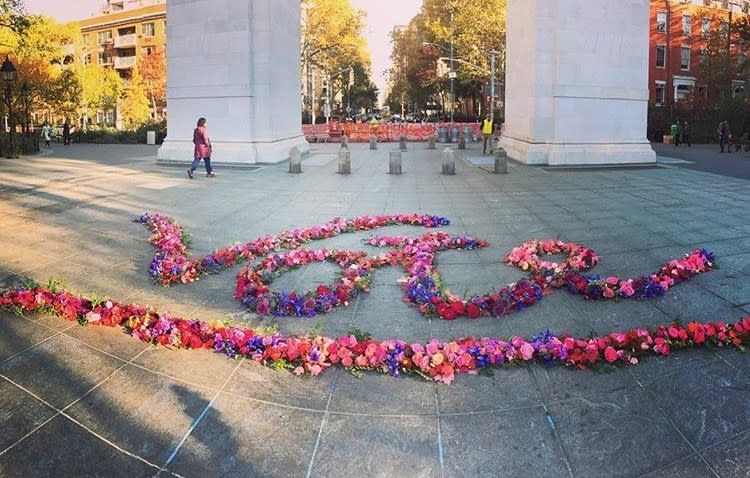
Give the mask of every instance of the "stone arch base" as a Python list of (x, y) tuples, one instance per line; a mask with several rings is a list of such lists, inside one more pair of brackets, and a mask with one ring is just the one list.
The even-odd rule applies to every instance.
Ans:
[(648, 89), (648, 28), (649, 0), (507, 0), (508, 18), (506, 76), (506, 125), (501, 143), (510, 157), (527, 164), (546, 165), (574, 165), (655, 163), (655, 155), (646, 137)]
[(170, 0), (167, 4), (167, 67), (168, 136), (157, 154), (160, 161), (191, 161), (193, 152), (192, 133), (198, 117), (205, 117), (213, 146), (212, 160), (217, 164), (246, 164), (278, 162), (288, 159), (290, 150), (295, 146), (305, 153), (310, 150), (301, 129), (300, 96), (300, 0)]

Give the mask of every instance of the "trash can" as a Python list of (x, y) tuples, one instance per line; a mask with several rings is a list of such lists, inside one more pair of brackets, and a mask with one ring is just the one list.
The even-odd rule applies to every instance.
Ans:
[(448, 141), (448, 131), (447, 127), (438, 127), (437, 129), (437, 133), (438, 143), (447, 143)]
[(463, 134), (466, 142), (470, 143), (474, 141), (472, 128), (467, 126), (464, 126), (463, 130)]
[(155, 145), (156, 143), (156, 132), (154, 131), (147, 131), (147, 136), (146, 141), (147, 145)]

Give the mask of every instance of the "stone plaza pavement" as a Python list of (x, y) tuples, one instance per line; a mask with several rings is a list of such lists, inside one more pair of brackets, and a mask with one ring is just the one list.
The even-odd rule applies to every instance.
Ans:
[[(287, 174), (287, 164), (265, 165), (257, 169), (216, 168), (217, 178), (187, 179), (185, 168), (157, 164), (153, 146), (57, 145), (39, 156), (0, 160), (0, 287), (13, 287), (29, 277), (41, 283), (59, 277), (70, 291), (152, 306), (185, 317), (265, 326), (276, 324), (283, 333), (318, 331), (335, 336), (357, 328), (379, 339), (393, 337), (419, 341), (467, 336), (531, 336), (546, 329), (583, 335), (681, 321), (735, 320), (750, 313), (750, 182), (670, 165), (634, 168), (554, 169), (510, 164), (508, 175), (491, 174), (489, 157), (481, 157), (473, 143), (451, 176), (440, 175), (441, 153), (412, 142), (403, 156), (403, 175), (387, 175), (388, 152), (398, 145), (352, 145), (352, 175), (336, 175), (338, 144), (315, 145), (300, 174)], [(206, 351), (174, 350), (139, 342), (116, 329), (79, 325), (44, 315), (17, 316), (2, 311), (0, 321), (0, 477), (156, 476), (317, 477), (703, 477), (750, 478), (750, 355), (731, 350), (678, 351), (666, 358), (647, 358), (639, 365), (602, 373), (533, 364), (495, 370), (492, 375), (458, 375), (452, 386), (427, 382), (416, 375), (396, 378), (371, 372), (358, 379), (339, 367), (307, 379)], [(590, 302), (559, 289), (534, 306), (508, 317), (450, 321), (428, 320), (401, 300), (400, 269), (375, 270), (372, 290), (344, 308), (312, 319), (260, 318), (248, 313), (232, 298), (237, 267), (193, 284), (164, 288), (151, 282), (147, 267), (154, 252), (146, 228), (132, 220), (147, 211), (171, 216), (189, 231), (194, 255), (288, 229), (321, 224), (334, 217), (421, 211), (450, 217), (446, 231), (487, 239), (491, 246), (481, 250), (440, 252), (437, 263), (447, 286), (457, 294), (482, 294), (526, 275), (501, 263), (510, 248), (532, 238), (558, 238), (595, 248), (602, 260), (592, 272), (625, 277), (647, 273), (695, 248), (704, 246), (716, 254), (718, 268), (671, 289), (666, 296), (648, 301)], [(332, 281), (333, 268), (316, 264), (286, 274), (273, 283), (274, 290), (304, 289)], [(310, 246), (373, 250), (360, 241), (375, 234), (422, 234), (422, 228), (402, 226), (336, 237)]]

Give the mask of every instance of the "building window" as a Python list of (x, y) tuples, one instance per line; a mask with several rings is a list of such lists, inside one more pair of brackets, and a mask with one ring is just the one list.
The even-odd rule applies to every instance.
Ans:
[(690, 69), (690, 64), (691, 50), (690, 46), (681, 46), (681, 69), (686, 71)]
[(708, 36), (711, 30), (711, 19), (709, 18), (703, 18), (701, 22), (701, 32), (704, 37)]
[(675, 87), (675, 102), (679, 102), (687, 99), (690, 93), (691, 87), (690, 85), (681, 84)]
[(101, 65), (106, 65), (111, 64), (112, 60), (111, 59), (111, 55), (107, 52), (99, 52), (98, 55), (98, 63)]
[(691, 34), (692, 16), (690, 15), (683, 15), (682, 18), (682, 28), (683, 34), (684, 36), (688, 36)]
[(656, 31), (661, 32), (666, 32), (667, 16), (667, 12), (665, 11), (658, 11), (656, 15)]
[(145, 37), (151, 37), (155, 36), (155, 24), (152, 22), (148, 22), (150, 23), (146, 23), (142, 24), (142, 35)]
[(655, 102), (658, 107), (664, 105), (665, 97), (665, 93), (666, 83), (663, 81), (656, 81), (655, 88)]
[(97, 36), (97, 40), (98, 44), (102, 45), (103, 44), (110, 43), (112, 40), (112, 33), (111, 29), (106, 31), (98, 32)]
[(83, 34), (82, 38), (82, 42), (84, 46), (88, 46), (89, 44), (89, 34)]
[(87, 65), (91, 63), (91, 54), (89, 53), (90, 54), (85, 54), (83, 57), (83, 63)]
[(660, 44), (662, 45), (656, 45), (656, 68), (665, 68), (666, 64), (666, 45)]
[(141, 56), (147, 56), (154, 52), (155, 51), (155, 47), (153, 46), (146, 46), (141, 48)]

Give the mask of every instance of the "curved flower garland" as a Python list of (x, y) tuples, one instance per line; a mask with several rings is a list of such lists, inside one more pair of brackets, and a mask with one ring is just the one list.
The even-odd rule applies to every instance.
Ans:
[(195, 282), (203, 273), (215, 273), (225, 268), (231, 267), (242, 261), (252, 260), (257, 257), (287, 249), (294, 249), (307, 242), (333, 237), (346, 232), (364, 231), (394, 225), (416, 225), (430, 228), (451, 224), (447, 218), (428, 214), (405, 214), (370, 216), (361, 216), (353, 219), (335, 218), (324, 225), (286, 231), (273, 235), (264, 236), (244, 244), (239, 244), (216, 250), (212, 253), (201, 258), (188, 259), (182, 227), (169, 217), (153, 213), (145, 213), (135, 221), (145, 225), (152, 233), (149, 240), (159, 251), (152, 260), (149, 271), (153, 279), (165, 286), (180, 282), (185, 283)]
[[(260, 314), (272, 314), (278, 316), (301, 316), (312, 317), (319, 313), (327, 313), (337, 306), (347, 304), (360, 291), (369, 291), (370, 281), (370, 274), (373, 264), (364, 251), (320, 250), (297, 249), (284, 254), (272, 254), (263, 259), (259, 265), (247, 268), (237, 275), (235, 298), (241, 301), (243, 305)], [(272, 292), (268, 286), (275, 277), (293, 269), (315, 262), (334, 262), (342, 267), (343, 271), (336, 283), (330, 286), (320, 284), (315, 291), (297, 292)]]
[[(659, 270), (647, 276), (624, 279), (612, 275), (603, 279), (597, 275), (587, 276), (580, 273), (598, 264), (599, 258), (595, 251), (584, 246), (550, 239), (546, 241), (531, 240), (513, 249), (506, 257), (506, 263), (531, 271), (531, 280), (543, 287), (566, 287), (569, 292), (579, 294), (590, 300), (625, 298), (636, 299), (647, 299), (665, 294), (669, 288), (681, 282), (689, 280), (694, 276), (712, 270), (714, 257), (711, 252), (703, 248), (694, 250), (688, 253), (681, 259), (674, 259), (661, 266)], [(561, 254), (562, 252), (569, 255), (563, 264), (539, 260), (539, 254)]]
[[(427, 233), (418, 238), (402, 236), (383, 236), (370, 239), (368, 245), (394, 248), (384, 255), (368, 258), (364, 252), (299, 250), (283, 254), (270, 254), (256, 268), (246, 268), (237, 277), (235, 297), (250, 309), (262, 314), (272, 313), (279, 316), (313, 316), (347, 303), (360, 291), (369, 291), (371, 269), (388, 265), (401, 265), (406, 272), (404, 300), (416, 305), (423, 315), (436, 315), (449, 321), (459, 317), (504, 316), (537, 303), (551, 287), (566, 289), (592, 300), (625, 298), (644, 299), (664, 295), (671, 286), (713, 269), (713, 254), (704, 249), (695, 249), (680, 259), (671, 260), (651, 275), (624, 279), (611, 275), (603, 279), (597, 275), (587, 276), (580, 273), (598, 264), (599, 258), (595, 251), (582, 245), (555, 240), (530, 240), (513, 249), (506, 257), (506, 263), (530, 271), (530, 276), (491, 293), (464, 299), (444, 289), (435, 261), (437, 252), (448, 249), (474, 249), (488, 246), (486, 241), (466, 236), (454, 238), (443, 231)], [(285, 249), (295, 249), (305, 242), (331, 237), (344, 232), (363, 231), (396, 224), (410, 224), (431, 227), (449, 224), (449, 219), (440, 216), (411, 214), (384, 216), (364, 216), (349, 220), (337, 218), (324, 225), (262, 237), (248, 243), (218, 250), (200, 259), (188, 259), (181, 226), (165, 216), (147, 213), (137, 219), (153, 232), (150, 241), (159, 251), (152, 260), (150, 270), (152, 277), (165, 286), (178, 281), (185, 283), (195, 281), (203, 273), (217, 272), (238, 262)], [(332, 286), (321, 285), (314, 291), (271, 292), (268, 287), (273, 278), (293, 268), (325, 259), (337, 262), (344, 268), (343, 276)], [(541, 260), (539, 255), (564, 254), (568, 256), (562, 263)]]
[(650, 355), (667, 356), (674, 349), (708, 346), (742, 348), (750, 342), (750, 315), (734, 323), (714, 322), (692, 322), (684, 326), (676, 324), (649, 329), (637, 328), (596, 337), (578, 338), (546, 331), (529, 339), (516, 336), (509, 339), (467, 337), (445, 342), (434, 339), (424, 344), (394, 339), (380, 341), (368, 339), (359, 341), (354, 335), (332, 338), (320, 335), (286, 336), (278, 333), (264, 334), (252, 329), (185, 319), (134, 304), (123, 304), (112, 301), (95, 303), (84, 297), (40, 287), (29, 289), (12, 290), (0, 295), (0, 307), (21, 313), (38, 310), (51, 312), (64, 319), (86, 324), (121, 327), (130, 335), (146, 342), (179, 348), (205, 348), (234, 357), (241, 357), (265, 364), (292, 369), (295, 374), (317, 375), (332, 365), (340, 365), (347, 368), (375, 370), (396, 376), (413, 372), (435, 381), (450, 384), (457, 373), (477, 374), (483, 368), (533, 361), (570, 366), (582, 369), (601, 363), (616, 364), (637, 364), (641, 357)]
[[(568, 243), (557, 240), (549, 239), (544, 241), (536, 240), (527, 241), (512, 250), (506, 257), (506, 264), (514, 265), (525, 271), (529, 270), (533, 273), (548, 276), (559, 276), (568, 271), (578, 271), (590, 269), (599, 262), (599, 258), (594, 250), (575, 243)], [(547, 255), (549, 254), (567, 254), (567, 258), (562, 264), (554, 262), (540, 260), (539, 255)]]

